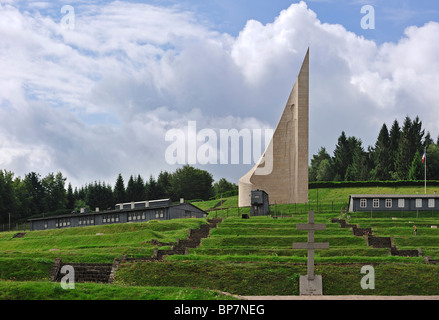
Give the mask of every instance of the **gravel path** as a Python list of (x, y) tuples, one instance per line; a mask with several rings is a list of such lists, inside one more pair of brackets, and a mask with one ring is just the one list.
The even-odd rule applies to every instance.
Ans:
[(406, 296), (384, 296), (362, 295), (333, 295), (335, 296), (327, 295), (321, 296), (240, 296), (241, 299), (246, 300), (439, 300), (439, 295), (429, 296), (416, 296), (412, 295)]

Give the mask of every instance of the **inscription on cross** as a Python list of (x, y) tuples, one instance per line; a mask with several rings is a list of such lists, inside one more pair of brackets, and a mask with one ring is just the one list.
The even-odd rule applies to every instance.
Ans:
[(315, 224), (314, 211), (309, 211), (308, 216), (308, 224), (296, 224), (297, 230), (303, 230), (308, 231), (308, 242), (304, 243), (293, 243), (293, 249), (308, 249), (307, 273), (307, 277), (301, 276), (300, 279), (300, 295), (315, 295), (322, 294), (322, 283), (321, 276), (315, 276), (314, 271), (314, 250), (319, 249), (329, 249), (329, 243), (316, 243), (314, 240), (314, 232), (317, 231), (326, 230), (326, 224)]

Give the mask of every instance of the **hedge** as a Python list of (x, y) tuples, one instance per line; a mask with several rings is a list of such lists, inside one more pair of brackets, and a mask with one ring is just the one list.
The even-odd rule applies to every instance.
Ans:
[[(309, 189), (324, 188), (333, 188), (356, 187), (374, 187), (378, 186), (385, 187), (393, 187), (416, 186), (424, 186), (425, 182), (424, 180), (393, 180), (391, 181), (319, 181), (309, 182)], [(435, 185), (439, 185), (439, 180), (427, 180), (427, 186)]]

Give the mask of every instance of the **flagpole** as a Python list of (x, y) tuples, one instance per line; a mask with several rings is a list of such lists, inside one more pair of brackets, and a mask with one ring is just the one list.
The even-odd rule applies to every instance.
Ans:
[(424, 181), (425, 195), (426, 193), (426, 146), (424, 149), (424, 158), (425, 156), (424, 165)]

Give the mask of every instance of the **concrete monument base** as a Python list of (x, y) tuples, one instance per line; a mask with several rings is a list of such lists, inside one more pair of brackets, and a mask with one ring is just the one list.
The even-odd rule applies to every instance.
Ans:
[(316, 275), (315, 274), (314, 279), (310, 280), (307, 275), (303, 276), (300, 276), (300, 287), (299, 285), (300, 291), (300, 295), (323, 295), (322, 282), (322, 276), (320, 275)]

